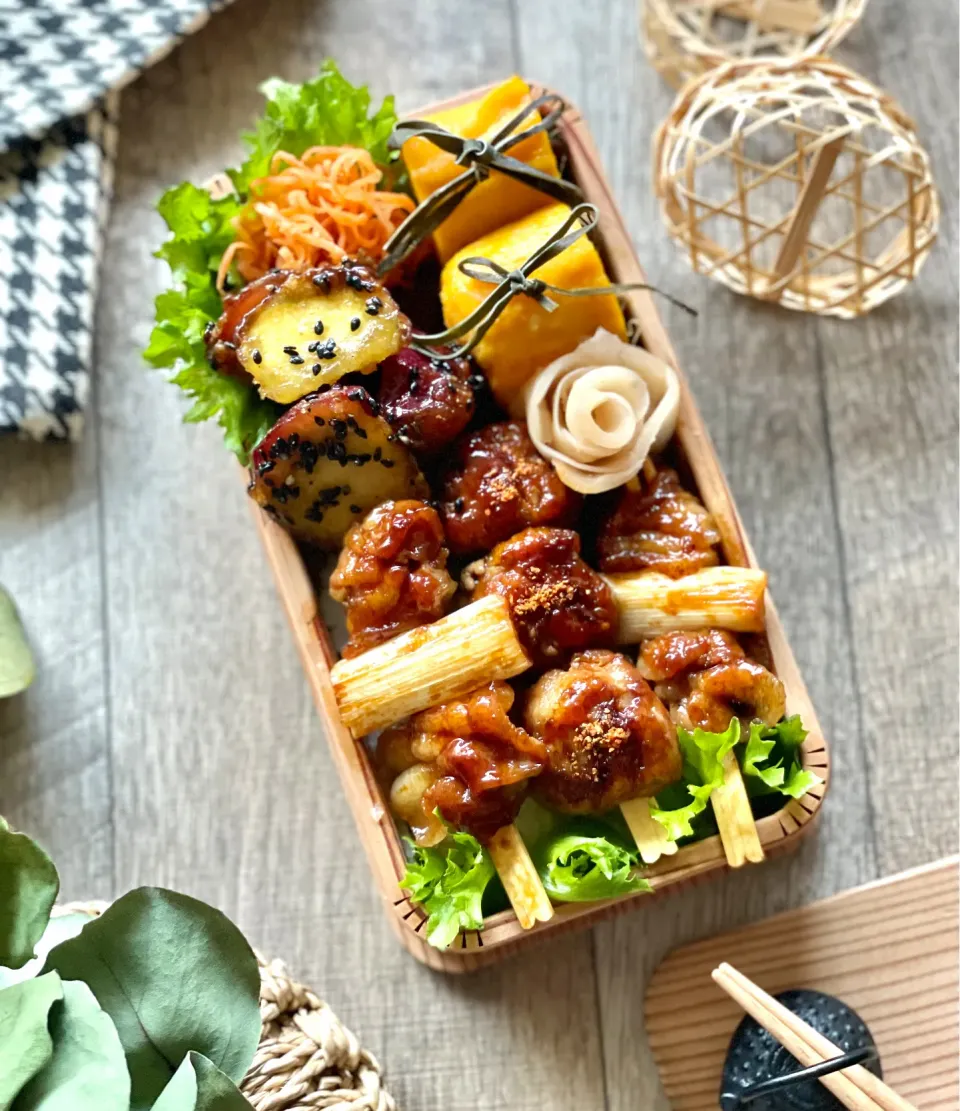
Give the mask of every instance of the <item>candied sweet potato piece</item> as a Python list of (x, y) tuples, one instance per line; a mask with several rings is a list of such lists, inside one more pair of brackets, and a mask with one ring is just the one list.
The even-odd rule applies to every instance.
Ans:
[(236, 363), (255, 380), (263, 396), (285, 405), (352, 372), (370, 372), (381, 361), (397, 351), (409, 340), (410, 324), (384, 286), (368, 268), (345, 262), (341, 267), (317, 269), (299, 273), (268, 274), (256, 284), (255, 295), (242, 291), (229, 301), (214, 333), (213, 353), (222, 352), (221, 367), (233, 345)]
[(350, 527), (329, 587), (331, 596), (346, 607), (349, 639), (341, 654), (346, 658), (354, 656), (401, 633), (442, 617), (457, 586), (446, 570), (448, 554), (441, 521), (435, 509), (420, 500), (387, 501), (374, 508), (363, 521)]
[(495, 593), (507, 601), (519, 640), (536, 666), (549, 667), (562, 663), (573, 651), (593, 646), (613, 646), (617, 638), (618, 613), (613, 595), (607, 583), (579, 557), (580, 537), (571, 530), (548, 528), (530, 528), (499, 544), (487, 558), (470, 567), (470, 574), (476, 576), (473, 598)]
[(675, 731), (666, 708), (625, 656), (611, 651), (594, 649), (575, 654), (566, 670), (549, 670), (528, 692), (523, 720), (528, 731), (545, 741), (548, 753), (547, 766), (533, 785), (536, 795), (558, 810), (577, 813), (602, 812), (630, 799), (651, 796), (680, 777), (682, 761)]
[(402, 440), (416, 452), (426, 455), (435, 454), (452, 442), (463, 431), (475, 412), (474, 390), (470, 380), (473, 376), (469, 362), (465, 359), (443, 360), (433, 359), (407, 346), (381, 363), (381, 383), (378, 395), (383, 414)]
[(255, 501), (299, 539), (329, 549), (338, 547), (349, 527), (380, 502), (406, 497), (415, 498), (427, 495), (427, 485), (410, 453), (379, 414), (379, 404), (360, 386), (338, 386), (324, 388), (300, 400), (284, 413), (252, 454), (250, 492)]
[(510, 421), (492, 424), (461, 439), (455, 447), (456, 461), (444, 478), (441, 503), (449, 545), (452, 551), (463, 554), (485, 551), (527, 526), (568, 526), (575, 522), (582, 504), (582, 497), (563, 485), (552, 465), (537, 452), (523, 422)]

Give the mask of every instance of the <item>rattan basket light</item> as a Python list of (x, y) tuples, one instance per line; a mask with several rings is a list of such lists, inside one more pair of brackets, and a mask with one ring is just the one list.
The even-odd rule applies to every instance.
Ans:
[(649, 60), (669, 84), (679, 88), (688, 78), (699, 76), (726, 62), (759, 58), (796, 60), (827, 53), (847, 35), (863, 14), (867, 0), (640, 0), (644, 47)]
[[(375, 1057), (361, 1046), (355, 1034), (343, 1025), (331, 1009), (314, 992), (291, 978), (282, 960), (268, 960), (257, 954), (260, 973), (260, 1009), (262, 1025), (259, 1044), (253, 1061), (239, 1087), (255, 1111), (396, 1111), (395, 1101), (383, 1085), (380, 1066)], [(70, 903), (54, 909), (54, 914), (81, 913), (96, 917), (106, 909), (107, 902)]]
[(795, 62), (731, 62), (686, 85), (653, 143), (655, 187), (669, 234), (682, 246), (694, 270), (724, 283), (734, 290), (795, 309), (849, 318), (861, 315), (894, 296), (915, 278), (936, 237), (940, 207), (927, 155), (907, 114), (891, 97), (857, 74), (824, 57)]

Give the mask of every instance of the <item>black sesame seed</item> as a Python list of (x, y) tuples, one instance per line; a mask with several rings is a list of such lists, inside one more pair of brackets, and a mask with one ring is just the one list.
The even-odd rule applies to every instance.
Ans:
[(314, 326), (314, 332), (317, 336), (321, 336), (324, 331), (324, 325), (322, 320), (318, 319)]
[(354, 402), (362, 402), (364, 398), (364, 392), (361, 388), (358, 387), (347, 390), (347, 397)]
[(366, 440), (368, 437), (367, 431), (355, 423), (353, 429), (356, 435), (360, 438)]
[(373, 296), (368, 299), (365, 304), (365, 311), (368, 315), (377, 316), (383, 304), (379, 297)]
[(330, 276), (328, 272), (325, 271), (314, 276), (312, 280), (315, 286), (322, 289), (325, 292), (329, 292), (330, 286)]
[(275, 468), (275, 462), (268, 459), (264, 459), (257, 464), (257, 473), (260, 475), (265, 475)]
[(302, 365), (304, 361), (303, 357), (298, 354), (290, 356), (289, 361), (292, 365)]
[(321, 373), (322, 369), (322, 365), (318, 362), (313, 364), (311, 368), (313, 376), (317, 376)]
[(387, 442), (392, 443), (397, 441), (399, 437), (396, 433), (390, 433), (386, 438)]
[(330, 420), (330, 425), (337, 439), (343, 441), (346, 437), (348, 429), (345, 421), (334, 418)]
[(341, 492), (345, 496), (351, 494), (351, 489), (349, 485), (344, 485)]
[(383, 458), (380, 461), (381, 465), (389, 469), (393, 468), (395, 465), (395, 461), (391, 459)]
[(454, 511), (459, 514), (463, 512), (464, 507), (465, 503), (463, 497), (457, 497), (453, 504)]
[(258, 365), (262, 363), (262, 355), (258, 348), (252, 351), (252, 359), (254, 363)]
[(377, 417), (381, 411), (381, 405), (376, 399), (370, 398), (368, 404), (372, 416)]
[(382, 449), (378, 446), (373, 453), (373, 460), (378, 463), (381, 459), (382, 453)]
[(470, 386), (475, 389), (481, 388), (485, 383), (485, 378), (481, 374), (476, 374), (468, 377), (467, 381)]
[(267, 504), (269, 505), (263, 507), (266, 512), (274, 519), (279, 519), (280, 515), (279, 512), (275, 506), (271, 504)]
[(335, 460), (343, 464), (346, 459), (346, 451), (343, 443), (338, 440), (331, 440), (327, 442), (327, 453), (328, 457), (331, 461)]
[(323, 427), (326, 423), (323, 417), (314, 417), (314, 421), (319, 427)]
[(351, 504), (349, 507), (350, 512), (356, 514), (361, 513), (361, 508), (355, 504)]
[(359, 329), (361, 325), (361, 321), (360, 317), (355, 317), (351, 319), (350, 324), (351, 331), (355, 332)]
[(294, 355), (298, 354), (298, 348), (294, 345), (285, 345), (283, 348), (283, 353), (290, 355)]

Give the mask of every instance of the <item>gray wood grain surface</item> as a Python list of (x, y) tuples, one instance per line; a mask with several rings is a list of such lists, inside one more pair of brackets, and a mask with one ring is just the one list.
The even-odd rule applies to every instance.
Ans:
[[(527, 0), (355, 0), (351, 3), (240, 0), (123, 93), (117, 191), (106, 240), (97, 333), (97, 398), (85, 441), (75, 449), (0, 441), (0, 579), (16, 596), (40, 660), (40, 677), (26, 696), (0, 704), (0, 812), (47, 843), (61, 868), (65, 897), (109, 896), (143, 882), (169, 884), (219, 904), (263, 951), (282, 956), (325, 996), (384, 1062), (391, 1087), (407, 1111), (625, 1110), (665, 1105), (643, 1034), (644, 984), (671, 946), (956, 850), (957, 712), (957, 9), (951, 0), (912, 6), (877, 0), (839, 55), (890, 90), (919, 122), (946, 202), (942, 241), (913, 289), (861, 322), (840, 324), (763, 307), (689, 274), (662, 229), (650, 188), (649, 140), (672, 98), (640, 53), (635, 0), (545, 4)], [(819, 834), (796, 855), (647, 905), (632, 915), (468, 978), (448, 979), (420, 968), (397, 946), (380, 911), (248, 514), (239, 475), (212, 428), (182, 426), (180, 398), (140, 362), (155, 293), (167, 279), (149, 253), (162, 231), (151, 207), (163, 186), (185, 177), (200, 181), (237, 156), (238, 133), (258, 109), (257, 82), (272, 74), (302, 79), (328, 54), (379, 94), (394, 90), (402, 110), (515, 71), (560, 89), (584, 110), (648, 275), (700, 309), (696, 323), (666, 307), (667, 324), (710, 428), (833, 749), (834, 779)]]

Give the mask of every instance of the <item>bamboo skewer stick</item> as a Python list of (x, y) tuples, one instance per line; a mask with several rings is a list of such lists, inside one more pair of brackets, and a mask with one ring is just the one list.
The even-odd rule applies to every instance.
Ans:
[(649, 798), (635, 798), (622, 803), (620, 809), (638, 849), (642, 862), (649, 865), (655, 863), (663, 856), (670, 856), (677, 853), (678, 845), (668, 837), (663, 826), (652, 817)]
[(620, 618), (618, 639), (621, 644), (635, 644), (646, 638), (677, 630), (697, 630), (720, 628), (735, 632), (762, 632), (765, 626), (764, 598), (767, 580), (766, 572), (752, 568), (733, 566), (719, 566), (701, 570), (676, 579), (651, 571), (602, 575), (613, 592)]
[[(774, 1037), (806, 1068), (842, 1055), (841, 1049), (728, 963), (722, 962), (712, 973), (713, 980), (767, 1031)], [(915, 1107), (862, 1065), (853, 1065), (845, 1069), (820, 1077), (819, 1081), (852, 1111), (918, 1111)]]
[(554, 910), (527, 848), (514, 824), (499, 829), (488, 843), (490, 855), (519, 923), (523, 929), (529, 929), (538, 921), (547, 922), (554, 916)]
[(760, 863), (765, 857), (736, 754), (732, 751), (727, 753), (723, 760), (724, 783), (713, 791), (710, 799), (728, 865), (733, 868), (741, 867), (745, 862)]

